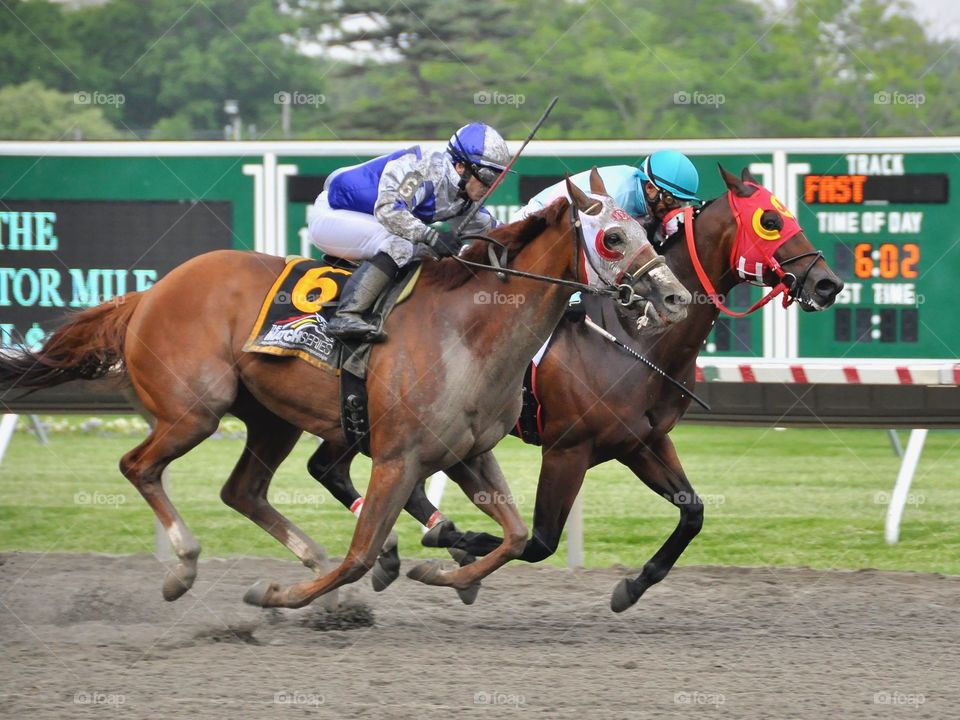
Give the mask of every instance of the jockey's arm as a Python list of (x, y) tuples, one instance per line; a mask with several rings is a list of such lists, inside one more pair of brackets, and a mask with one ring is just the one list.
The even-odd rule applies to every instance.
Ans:
[(433, 171), (427, 158), (417, 159), (413, 154), (403, 156), (389, 162), (381, 175), (374, 210), (375, 217), (389, 232), (413, 242), (426, 242), (436, 232), (412, 213), (418, 205), (429, 200), (435, 180), (432, 176)]

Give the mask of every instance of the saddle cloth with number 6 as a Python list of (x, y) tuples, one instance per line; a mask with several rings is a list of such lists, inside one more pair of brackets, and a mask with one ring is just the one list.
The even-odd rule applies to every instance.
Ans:
[[(327, 323), (337, 311), (342, 288), (356, 267), (353, 263), (332, 257), (321, 260), (299, 257), (289, 258), (283, 270), (267, 294), (243, 350), (273, 355), (298, 357), (315, 366), (338, 371), (342, 363), (341, 343), (326, 333)], [(390, 309), (410, 295), (419, 275), (420, 263), (411, 263), (402, 270), (398, 282), (384, 293), (373, 312), (381, 326)]]

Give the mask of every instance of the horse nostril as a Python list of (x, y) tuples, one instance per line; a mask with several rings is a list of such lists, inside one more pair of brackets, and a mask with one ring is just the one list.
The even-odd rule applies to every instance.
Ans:
[(665, 295), (664, 302), (667, 308), (672, 311), (675, 311), (689, 304), (691, 300), (691, 296), (689, 292), (684, 289), (684, 290)]
[(818, 280), (815, 286), (816, 294), (820, 297), (826, 299), (831, 299), (837, 295), (842, 289), (843, 285), (842, 282), (827, 278), (823, 278)]

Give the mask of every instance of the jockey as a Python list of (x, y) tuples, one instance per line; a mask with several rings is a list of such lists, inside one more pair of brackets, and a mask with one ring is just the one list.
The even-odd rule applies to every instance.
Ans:
[[(682, 153), (672, 150), (660, 150), (647, 157), (639, 167), (624, 165), (601, 167), (599, 173), (608, 191), (618, 205), (642, 224), (651, 239), (661, 242), (678, 229), (679, 214), (670, 212), (686, 205), (700, 202), (696, 195), (699, 185), (699, 175), (692, 162)], [(530, 200), (515, 219), (519, 219), (541, 209), (566, 192), (564, 183), (560, 182), (547, 188)], [(589, 171), (572, 176), (571, 181), (578, 187), (589, 192)]]
[[(344, 286), (337, 314), (327, 326), (327, 333), (339, 338), (383, 341), (384, 335), (375, 336), (377, 327), (362, 318), (403, 266), (413, 258), (420, 243), (439, 258), (457, 253), (461, 245), (457, 234), (485, 232), (497, 223), (487, 210), (481, 209), (467, 227), (461, 227), (463, 217), (471, 210), (510, 161), (507, 145), (496, 129), (477, 121), (460, 128), (450, 139), (445, 151), (424, 153), (418, 145), (335, 171), (325, 182), (324, 189), (315, 202), (309, 222), (309, 233), (313, 243), (325, 253), (363, 262)], [(429, 225), (448, 220), (453, 230), (440, 232)]]

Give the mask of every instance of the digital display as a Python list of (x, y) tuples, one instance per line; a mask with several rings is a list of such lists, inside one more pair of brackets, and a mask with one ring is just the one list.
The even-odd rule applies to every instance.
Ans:
[(960, 159), (951, 154), (903, 154), (791, 156), (791, 161), (804, 164), (809, 171), (798, 177), (801, 225), (813, 245), (825, 251), (825, 258), (846, 283), (834, 306), (820, 316), (802, 315), (798, 326), (800, 355), (810, 357), (960, 357), (960, 325), (954, 320), (951, 283), (960, 271), (960, 233), (955, 222), (959, 211), (949, 193), (951, 179), (960, 176)]
[(920, 260), (920, 246), (916, 243), (906, 243), (902, 245), (888, 242), (876, 246), (871, 243), (862, 242), (854, 245), (854, 274), (857, 278), (870, 279), (879, 277), (885, 279), (903, 278), (914, 279), (918, 277), (918, 267)]
[(203, 252), (232, 247), (231, 202), (20, 200), (0, 201), (0, 347), (24, 344), (35, 348), (46, 333), (71, 312), (97, 305), (125, 292), (145, 290), (174, 267)]
[(846, 175), (825, 174), (821, 175), (808, 175), (803, 178), (802, 198), (807, 204), (880, 204), (895, 203), (940, 204), (949, 202), (949, 179), (945, 173), (890, 176)]

